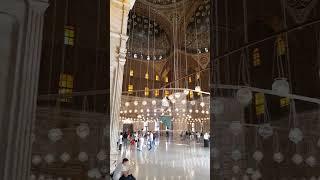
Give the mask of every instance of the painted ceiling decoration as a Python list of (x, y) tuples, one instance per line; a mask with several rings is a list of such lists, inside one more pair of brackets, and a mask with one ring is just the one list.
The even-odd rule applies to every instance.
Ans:
[[(157, 22), (152, 19), (148, 17), (143, 15), (139, 15), (138, 13), (130, 13), (128, 21), (128, 29), (129, 39), (127, 43), (128, 45), (128, 56), (129, 58), (149, 60), (161, 60), (168, 56), (170, 52), (170, 44), (167, 33), (164, 30)], [(150, 56), (148, 59), (148, 55)]]
[(306, 21), (313, 8), (314, 8), (317, 3), (317, 0), (287, 0), (287, 5), (288, 11), (295, 21), (296, 23), (300, 24)]
[(148, 2), (159, 5), (170, 5), (176, 3), (178, 3), (184, 0), (147, 0)]
[(210, 18), (209, 18), (211, 11), (210, 5), (210, 1), (208, 0), (203, 0), (198, 7), (190, 19), (190, 20), (187, 26), (187, 44), (186, 42), (187, 51), (190, 53), (204, 52), (208, 52), (210, 36), (209, 30), (210, 22)]

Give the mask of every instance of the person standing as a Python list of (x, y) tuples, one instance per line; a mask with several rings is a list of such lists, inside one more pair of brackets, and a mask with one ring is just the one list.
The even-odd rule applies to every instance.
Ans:
[(119, 147), (120, 152), (122, 147), (123, 141), (123, 135), (121, 131), (118, 141)]
[(152, 132), (150, 132), (150, 138), (149, 136), (150, 141), (150, 145), (149, 148), (150, 146), (149, 150), (151, 150), (153, 146), (154, 140), (154, 136)]
[(200, 132), (197, 132), (196, 136), (197, 134), (197, 142), (200, 142), (201, 136), (200, 137)]
[(209, 139), (210, 137), (208, 133), (206, 132), (204, 135), (204, 147), (209, 147)]
[(140, 134), (139, 137), (139, 146), (138, 150), (141, 151), (143, 150), (144, 141), (144, 137), (143, 134)]
[(124, 132), (123, 137), (123, 144), (125, 150), (127, 147), (128, 140), (128, 136), (127, 132)]

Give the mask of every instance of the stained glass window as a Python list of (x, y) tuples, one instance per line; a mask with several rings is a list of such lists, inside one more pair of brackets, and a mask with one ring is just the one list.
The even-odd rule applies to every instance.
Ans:
[(73, 80), (74, 80), (72, 75), (68, 74), (60, 74), (59, 87), (59, 95), (63, 95), (63, 97), (59, 99), (61, 100), (59, 101), (66, 102), (70, 102), (72, 97), (73, 96), (66, 96), (67, 94), (71, 95), (73, 90)]
[(64, 31), (64, 44), (67, 45), (73, 46), (74, 44), (75, 35), (75, 31), (73, 26), (65, 26)]
[(255, 48), (253, 51), (253, 66), (259, 66), (261, 63), (260, 53), (258, 48)]

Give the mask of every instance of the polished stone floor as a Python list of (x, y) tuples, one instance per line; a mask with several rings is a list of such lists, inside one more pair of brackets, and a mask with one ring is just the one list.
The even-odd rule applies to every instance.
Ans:
[(204, 148), (202, 143), (197, 143), (193, 142), (189, 143), (180, 141), (173, 141), (163, 138), (157, 142), (156, 148), (150, 151), (145, 147), (143, 151), (139, 151), (134, 147), (129, 147), (125, 150), (122, 150), (120, 159), (126, 157), (133, 163), (132, 168), (132, 173), (136, 178), (138, 180), (209, 180), (210, 178), (209, 166), (210, 162), (210, 153), (209, 148)]

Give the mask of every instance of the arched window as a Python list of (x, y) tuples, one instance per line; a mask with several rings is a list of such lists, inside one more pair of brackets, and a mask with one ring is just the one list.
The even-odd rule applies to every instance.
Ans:
[(253, 51), (253, 66), (255, 67), (261, 65), (261, 61), (259, 49), (257, 48), (256, 47)]
[(265, 110), (264, 104), (265, 98), (263, 93), (256, 93), (255, 96), (255, 103), (256, 115), (259, 115), (264, 114)]
[(149, 96), (150, 92), (149, 88), (147, 87), (145, 87), (145, 96)]
[(277, 40), (276, 41), (277, 51), (277, 55), (280, 56), (285, 55), (286, 49), (286, 47), (284, 39), (283, 40), (282, 36), (278, 36)]
[[(68, 74), (63, 74), (65, 73), (61, 74), (60, 73), (59, 88), (59, 95), (71, 95), (73, 90), (73, 80), (74, 80), (72, 75)], [(72, 97), (73, 96), (64, 96), (66, 97), (60, 98), (60, 101), (65, 102), (70, 102)]]
[(289, 105), (289, 98), (285, 97), (281, 98), (280, 99), (280, 107), (285, 107)]
[(130, 72), (130, 76), (133, 77), (134, 73), (134, 72), (131, 68)]
[(155, 89), (154, 92), (154, 96), (157, 97), (159, 96), (159, 89)]
[(128, 93), (131, 94), (132, 94), (133, 90), (133, 86), (134, 85), (130, 84), (128, 86)]
[(166, 75), (165, 80), (165, 82), (168, 83), (169, 81), (168, 77)]

